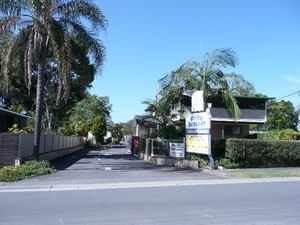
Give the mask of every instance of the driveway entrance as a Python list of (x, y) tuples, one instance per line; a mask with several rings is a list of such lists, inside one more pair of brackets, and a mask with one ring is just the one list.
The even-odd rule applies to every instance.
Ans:
[(110, 149), (105, 150), (95, 149), (86, 149), (54, 161), (53, 162), (55, 166), (59, 171), (55, 174), (49, 176), (56, 177), (61, 176), (68, 180), (80, 180), (83, 182), (111, 183), (116, 182), (132, 182), (155, 181), (187, 180), (210, 179), (220, 179), (220, 177), (212, 174), (210, 171), (187, 169), (181, 169), (173, 167), (161, 166), (150, 164), (128, 153), (128, 149), (124, 146), (114, 146)]
[(95, 148), (87, 148), (61, 158), (56, 159), (51, 162), (57, 170), (56, 173), (20, 181), (14, 184), (16, 186), (45, 186), (84, 184), (95, 184), (118, 183), (152, 182), (181, 181), (206, 180), (224, 179), (223, 177), (215, 175), (211, 171), (198, 169), (197, 170), (189, 169), (181, 169), (173, 167), (161, 166), (150, 164), (128, 153), (128, 149), (124, 146), (115, 146), (110, 149), (102, 150)]

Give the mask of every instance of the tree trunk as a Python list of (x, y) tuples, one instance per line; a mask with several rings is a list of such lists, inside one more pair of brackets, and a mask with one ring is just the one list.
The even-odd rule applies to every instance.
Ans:
[(42, 41), (40, 53), (38, 60), (38, 79), (37, 83), (36, 102), (35, 122), (34, 137), (34, 142), (33, 157), (37, 160), (39, 160), (39, 150), (40, 144), (41, 128), (42, 114), (44, 98), (44, 88), (46, 68), (46, 54), (47, 48), (46, 44), (47, 40), (47, 36), (46, 35), (42, 35)]

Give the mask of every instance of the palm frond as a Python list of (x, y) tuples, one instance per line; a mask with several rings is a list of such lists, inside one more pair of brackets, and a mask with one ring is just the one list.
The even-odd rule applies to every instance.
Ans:
[(73, 0), (61, 5), (58, 7), (59, 11), (59, 13), (63, 15), (63, 17), (68, 18), (70, 18), (70, 20), (77, 21), (79, 17), (82, 17), (86, 19), (92, 24), (92, 29), (97, 31), (101, 29), (105, 30), (107, 26), (108, 23), (98, 6), (97, 6), (91, 2), (93, 1), (87, 0)]
[(208, 82), (212, 88), (217, 89), (226, 89), (230, 88), (229, 85), (228, 81), (229, 81), (225, 75), (220, 69), (218, 69), (210, 71), (210, 75), (208, 77)]
[(142, 103), (143, 104), (147, 105), (146, 106), (146, 109), (144, 111), (149, 113), (151, 114), (156, 112), (157, 110), (157, 106), (155, 101), (150, 99), (145, 99), (147, 100), (143, 100)]
[(33, 62), (34, 44), (35, 41), (34, 38), (35, 35), (33, 30), (32, 29), (28, 37), (28, 41), (25, 50), (24, 63), (25, 69), (24, 67), (25, 75), (25, 84), (30, 92), (31, 85), (32, 69)]
[(170, 85), (173, 79), (174, 74), (172, 72), (165, 75), (165, 76), (158, 80), (158, 86), (159, 90), (163, 90), (164, 89)]
[(101, 41), (94, 37), (93, 33), (87, 31), (84, 27), (84, 26), (78, 23), (71, 21), (65, 21), (65, 23), (70, 24), (68, 25), (72, 26), (74, 35), (78, 37), (79, 39), (85, 41), (80, 45), (85, 45), (89, 50), (92, 57), (93, 57), (96, 68), (98, 68), (102, 65), (105, 58), (105, 53), (106, 51), (104, 46)]
[(212, 65), (220, 66), (225, 68), (225, 67), (229, 66), (234, 67), (237, 65), (238, 61), (237, 55), (236, 54), (232, 49), (228, 48), (221, 48), (213, 51), (211, 55), (211, 61)]
[(19, 34), (11, 38), (8, 42), (4, 48), (4, 50), (2, 53), (2, 59), (1, 61), (3, 74), (4, 82), (4, 88), (7, 92), (8, 91), (9, 83), (9, 78), (10, 70), (12, 69), (11, 65), (11, 61), (12, 63), (14, 58), (16, 54), (16, 53), (20, 47), (20, 46), (24, 46), (27, 41), (27, 38), (30, 32), (30, 29), (23, 29)]
[(20, 19), (20, 16), (17, 16), (13, 15), (15, 16), (11, 16), (5, 17), (0, 19), (0, 30), (1, 32), (5, 32), (15, 29), (17, 24)]
[(72, 57), (71, 44), (71, 39), (65, 27), (55, 20), (52, 20), (50, 23), (49, 41), (51, 44), (53, 51), (54, 58), (56, 59), (58, 70), (59, 77), (58, 84), (58, 88), (57, 101), (58, 103), (62, 97), (66, 101), (69, 95), (69, 91), (71, 78), (71, 61)]
[(230, 87), (231, 88), (242, 87), (246, 88), (250, 88), (254, 89), (254, 87), (252, 83), (244, 79), (245, 78), (241, 75), (235, 74), (236, 73), (232, 73), (224, 75), (224, 79), (226, 79)]
[(20, 15), (22, 7), (22, 4), (23, 6), (25, 2), (26, 4), (26, 0), (1, 0), (0, 5), (0, 12), (1, 12), (6, 15)]
[(239, 118), (240, 118), (241, 113), (238, 105), (236, 100), (230, 91), (231, 90), (225, 89), (218, 89), (218, 91), (221, 95), (224, 102), (227, 107), (229, 112), (230, 112), (232, 117), (236, 120)]

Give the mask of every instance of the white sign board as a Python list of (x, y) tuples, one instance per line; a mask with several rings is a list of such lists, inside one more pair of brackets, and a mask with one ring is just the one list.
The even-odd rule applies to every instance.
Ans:
[(192, 95), (192, 101), (191, 99), (192, 105), (192, 112), (197, 112), (204, 111), (204, 106), (203, 95), (203, 91), (201, 90), (199, 91), (195, 91)]
[(176, 158), (184, 158), (185, 156), (185, 154), (184, 143), (170, 143), (170, 156)]
[(210, 114), (206, 113), (207, 112), (204, 112), (200, 113), (192, 113), (188, 116), (186, 118), (186, 151), (192, 153), (204, 154), (211, 155), (211, 127)]

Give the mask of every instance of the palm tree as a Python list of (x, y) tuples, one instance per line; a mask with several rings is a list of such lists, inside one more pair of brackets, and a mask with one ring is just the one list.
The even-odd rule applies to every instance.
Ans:
[(236, 88), (238, 86), (249, 87), (253, 88), (252, 84), (244, 79), (243, 76), (232, 73), (226, 74), (220, 69), (228, 66), (235, 67), (237, 63), (237, 57), (235, 52), (228, 48), (214, 50), (211, 54), (207, 53), (201, 63), (194, 61), (189, 61), (176, 70), (168, 74), (160, 80), (160, 83), (164, 84), (163, 91), (164, 89), (167, 93), (169, 89), (176, 87), (178, 91), (184, 92), (186, 90), (203, 90), (204, 96), (204, 102), (207, 102), (208, 97), (222, 96), (221, 97), (231, 113), (233, 118), (237, 119), (240, 115), (240, 111), (237, 102), (233, 95), (232, 88)]
[(147, 99), (142, 101), (142, 104), (145, 104), (146, 106), (145, 112), (149, 113), (149, 117), (153, 118), (158, 126), (162, 126), (166, 125), (169, 121), (171, 105), (170, 102), (164, 101), (166, 100), (160, 100), (157, 104), (155, 100)]
[[(72, 0), (68, 1), (58, 0), (1, 0), (0, 5), (0, 12), (6, 16), (0, 19), (0, 28), (1, 32), (13, 30), (17, 31), (12, 39), (8, 43), (2, 56), (2, 67), (6, 90), (8, 90), (9, 78), (11, 70), (11, 63), (18, 53), (23, 54), (24, 60), (24, 65), (25, 83), (30, 91), (32, 76), (37, 76), (36, 106), (34, 138), (34, 155), (38, 160), (41, 129), (42, 106), (44, 101), (45, 78), (47, 61), (47, 55), (51, 52), (55, 60), (59, 78), (58, 91), (57, 100), (63, 99), (67, 101), (69, 93), (69, 89), (71, 77), (72, 49), (82, 45), (76, 41), (76, 37), (84, 41), (85, 46), (87, 46), (90, 54), (94, 59), (95, 66), (99, 69), (103, 62), (105, 49), (102, 44), (97, 38), (97, 32), (106, 28), (107, 22), (99, 8), (89, 0)], [(84, 25), (80, 22), (79, 18), (83, 18), (91, 23), (91, 31), (87, 30)], [(20, 48), (25, 50), (20, 52)]]

